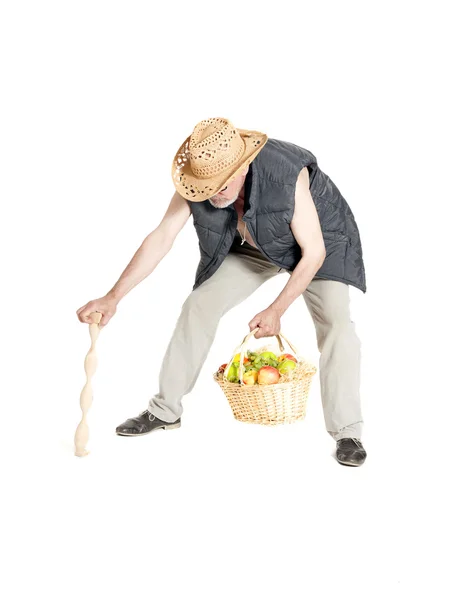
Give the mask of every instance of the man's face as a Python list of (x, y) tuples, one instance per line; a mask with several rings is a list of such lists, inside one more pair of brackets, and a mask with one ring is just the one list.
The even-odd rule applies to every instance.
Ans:
[(216, 208), (224, 208), (230, 205), (235, 202), (239, 195), (241, 189), (245, 181), (245, 178), (249, 168), (247, 165), (246, 169), (237, 176), (228, 182), (226, 186), (216, 194), (209, 199), (209, 202)]

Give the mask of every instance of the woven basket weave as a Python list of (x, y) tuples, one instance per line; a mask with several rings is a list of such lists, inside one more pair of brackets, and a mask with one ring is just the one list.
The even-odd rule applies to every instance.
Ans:
[[(270, 426), (291, 423), (304, 419), (306, 414), (306, 404), (313, 375), (317, 372), (317, 368), (311, 363), (299, 356), (294, 346), (281, 333), (276, 336), (281, 353), (286, 353), (281, 337), (291, 349), (298, 362), (297, 368), (288, 375), (282, 376), (283, 382), (269, 385), (246, 385), (242, 383), (244, 370), (243, 364), (247, 343), (259, 328), (256, 328), (245, 337), (241, 345), (236, 348), (223, 374), (223, 380), (216, 371), (213, 376), (223, 391), (231, 407), (234, 417), (239, 421)], [(233, 383), (225, 380), (236, 352), (240, 352), (239, 377), (240, 383)]]

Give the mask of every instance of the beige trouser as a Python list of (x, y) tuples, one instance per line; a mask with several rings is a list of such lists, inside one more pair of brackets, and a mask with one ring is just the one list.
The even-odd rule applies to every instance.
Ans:
[[(159, 392), (150, 399), (148, 409), (157, 417), (168, 422), (174, 422), (183, 413), (182, 398), (192, 390), (213, 343), (220, 318), (228, 311), (246, 299), (267, 280), (285, 271), (270, 263), (259, 251), (245, 242), (243, 246), (235, 243), (218, 270), (210, 278), (189, 294), (184, 303), (163, 360), (159, 377)], [(314, 278), (302, 294), (315, 325), (318, 348), (320, 352), (319, 371), (322, 403), (326, 430), (336, 440), (345, 437), (361, 438), (363, 422), (360, 399), (360, 342), (350, 315), (349, 285), (341, 282)]]

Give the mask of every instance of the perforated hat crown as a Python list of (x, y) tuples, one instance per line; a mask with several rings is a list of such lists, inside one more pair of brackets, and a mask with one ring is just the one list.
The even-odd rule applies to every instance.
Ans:
[(196, 125), (191, 135), (183, 142), (174, 158), (172, 165), (172, 176), (177, 191), (185, 198), (192, 201), (203, 201), (213, 196), (221, 189), (253, 160), (267, 141), (267, 136), (259, 131), (244, 130), (236, 128), (227, 118), (211, 118), (202, 121)]

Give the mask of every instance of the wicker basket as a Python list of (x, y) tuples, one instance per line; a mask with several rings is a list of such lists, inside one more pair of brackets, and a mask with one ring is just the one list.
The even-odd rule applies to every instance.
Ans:
[[(286, 342), (291, 349), (298, 362), (297, 368), (288, 374), (281, 377), (283, 381), (277, 384), (265, 385), (260, 384), (250, 385), (243, 384), (243, 363), (247, 343), (259, 328), (256, 328), (245, 337), (241, 345), (236, 348), (221, 378), (218, 372), (214, 373), (213, 377), (222, 389), (230, 405), (236, 419), (243, 422), (272, 426), (280, 424), (292, 423), (305, 418), (307, 399), (313, 375), (317, 372), (317, 368), (311, 363), (299, 356), (295, 348), (281, 333), (276, 336), (281, 353), (285, 352), (282, 339)], [(233, 383), (225, 380), (236, 352), (240, 352), (239, 383)]]

